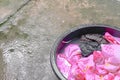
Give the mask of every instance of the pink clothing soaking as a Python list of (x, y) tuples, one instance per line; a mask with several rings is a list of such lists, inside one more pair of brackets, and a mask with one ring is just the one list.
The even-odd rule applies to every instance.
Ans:
[(101, 51), (94, 51), (90, 56), (86, 57), (82, 57), (81, 53), (82, 53), (80, 48), (79, 45), (75, 44), (71, 44), (66, 47), (63, 53), (59, 53), (57, 56), (57, 65), (62, 74), (66, 77), (67, 80), (120, 80), (120, 38), (112, 36), (112, 35), (107, 32), (106, 32), (104, 36), (104, 38), (110, 43), (108, 44), (101, 44)]

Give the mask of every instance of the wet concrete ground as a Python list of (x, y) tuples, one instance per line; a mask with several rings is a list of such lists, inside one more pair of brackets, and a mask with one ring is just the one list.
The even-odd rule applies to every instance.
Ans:
[(1, 80), (58, 80), (57, 78), (54, 74), (51, 68), (49, 59), (50, 57), (50, 52), (49, 54), (50, 49), (57, 37), (65, 31), (82, 24), (93, 24), (95, 23), (112, 25), (120, 27), (120, 1), (118, 0), (31, 0), (27, 2), (27, 0), (0, 0), (0, 52), (0, 76)]

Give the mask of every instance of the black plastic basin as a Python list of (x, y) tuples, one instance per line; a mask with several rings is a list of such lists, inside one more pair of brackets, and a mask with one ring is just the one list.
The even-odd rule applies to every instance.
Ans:
[(74, 28), (68, 31), (67, 31), (58, 38), (58, 41), (57, 39), (53, 46), (50, 53), (50, 60), (52, 68), (57, 77), (61, 80), (67, 80), (62, 74), (59, 70), (56, 63), (56, 55), (62, 51), (65, 47), (67, 45), (69, 44), (63, 43), (63, 41), (64, 41), (68, 42), (67, 41), (75, 40), (75, 39), (80, 37), (81, 35), (94, 33), (95, 34), (102, 34), (102, 35), (106, 32), (108, 32), (112, 35), (118, 37), (120, 37), (120, 28), (114, 26), (102, 25), (81, 25), (81, 26)]

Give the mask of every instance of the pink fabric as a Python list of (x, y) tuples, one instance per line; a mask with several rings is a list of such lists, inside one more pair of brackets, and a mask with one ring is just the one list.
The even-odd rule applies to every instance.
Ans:
[(76, 67), (78, 66), (76, 66), (72, 67), (73, 65), (74, 63), (74, 65), (78, 63), (76, 62), (80, 59), (81, 55), (81, 53), (80, 55), (81, 51), (78, 45), (74, 44), (72, 44), (67, 47), (65, 49), (64, 53), (58, 54), (57, 57), (57, 63), (58, 67), (62, 73), (66, 78), (71, 77), (69, 76), (71, 73), (70, 69), (71, 71), (71, 67), (72, 69), (73, 71), (77, 71), (73, 69)]
[(97, 65), (97, 63), (95, 67), (96, 71), (96, 74), (99, 75), (107, 75), (109, 73), (108, 70), (107, 71), (104, 67), (104, 65)]
[(115, 76), (114, 80), (120, 80), (120, 76)]
[(101, 44), (101, 51), (94, 51), (90, 56), (86, 57), (83, 58), (81, 54), (81, 52), (80, 47), (76, 44), (71, 44), (66, 47), (63, 53), (59, 53), (57, 56), (57, 63), (58, 67), (61, 72), (67, 79), (68, 80), (120, 80), (120, 38), (115, 37), (111, 35), (107, 32), (106, 32), (104, 36), (104, 38), (110, 42), (109, 44)]
[(101, 51), (94, 51), (93, 54), (93, 61), (97, 64), (104, 64), (105, 60), (105, 59)]
[(110, 43), (115, 44), (120, 44), (120, 38), (112, 36), (112, 35), (107, 32), (106, 32), (104, 36), (104, 38), (110, 42)]
[(70, 69), (71, 65), (67, 60), (64, 54), (59, 54), (57, 57), (57, 64), (60, 70), (65, 77), (69, 77), (68, 76)]
[(105, 53), (103, 54), (107, 59), (108, 57), (108, 62), (110, 62), (112, 64), (119, 65), (120, 63), (120, 45), (116, 44), (103, 44), (101, 45), (102, 51), (102, 53)]
[(114, 74), (110, 73), (106, 75), (103, 77), (104, 78), (100, 80), (114, 80), (115, 76)]

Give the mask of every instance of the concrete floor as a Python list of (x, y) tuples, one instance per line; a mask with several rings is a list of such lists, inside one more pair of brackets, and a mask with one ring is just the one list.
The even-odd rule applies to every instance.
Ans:
[(54, 74), (51, 68), (50, 63), (50, 52), (49, 54), (50, 49), (59, 35), (68, 30), (74, 27), (78, 26), (82, 24), (97, 24), (95, 23), (112, 25), (120, 27), (120, 1), (118, 0), (0, 0), (0, 52), (0, 80), (58, 80), (57, 78)]

